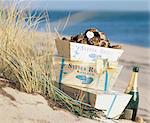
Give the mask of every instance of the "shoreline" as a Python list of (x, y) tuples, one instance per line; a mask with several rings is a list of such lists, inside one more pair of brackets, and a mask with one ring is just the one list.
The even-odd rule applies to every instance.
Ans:
[[(121, 42), (117, 41), (114, 41), (110, 40), (110, 41), (113, 45), (118, 44), (124, 46), (137, 48), (144, 49), (150, 49), (150, 43), (149, 41), (149, 46), (147, 47), (133, 44), (127, 43), (120, 41)], [(53, 35), (54, 38), (56, 36), (55, 32), (49, 32), (51, 33), (40, 31), (35, 32), (39, 35), (44, 36), (45, 34), (49, 34)], [(61, 38), (64, 37), (69, 37), (72, 35), (61, 35), (60, 33)]]

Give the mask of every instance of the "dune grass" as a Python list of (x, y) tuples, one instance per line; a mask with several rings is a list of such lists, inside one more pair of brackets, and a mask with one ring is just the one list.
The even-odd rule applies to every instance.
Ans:
[[(33, 15), (30, 12), (23, 9), (17, 9), (16, 2), (12, 2), (10, 7), (4, 9), (2, 6), (0, 9), (0, 77), (8, 79), (15, 82), (16, 88), (27, 93), (36, 93), (40, 94), (49, 99), (59, 106), (64, 108), (77, 115), (86, 117), (91, 118), (97, 116), (97, 110), (94, 109), (86, 105), (81, 102), (75, 100), (70, 97), (63, 92), (54, 85), (53, 76), (54, 71), (53, 66), (52, 55), (54, 52), (54, 46), (52, 42), (54, 42), (54, 35), (50, 31), (50, 26), (48, 18), (46, 12), (41, 13), (39, 16)], [(37, 32), (38, 26), (43, 20), (46, 21), (45, 33), (43, 34)], [(3, 5), (3, 3), (0, 4)]]

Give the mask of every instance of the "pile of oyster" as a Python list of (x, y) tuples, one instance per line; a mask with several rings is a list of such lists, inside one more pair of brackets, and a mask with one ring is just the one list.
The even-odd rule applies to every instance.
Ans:
[(79, 34), (75, 36), (71, 36), (71, 38), (69, 39), (65, 38), (65, 37), (61, 39), (63, 40), (67, 40), (67, 41), (79, 43), (92, 45), (97, 46), (109, 48), (121, 49), (121, 46), (119, 45), (111, 45), (110, 42), (106, 36), (104, 32), (98, 31), (98, 30), (94, 28), (89, 28), (91, 29), (87, 29), (84, 33)]

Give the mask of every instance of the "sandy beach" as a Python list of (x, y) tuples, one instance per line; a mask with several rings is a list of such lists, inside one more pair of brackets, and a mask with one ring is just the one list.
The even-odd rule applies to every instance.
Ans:
[[(84, 0), (76, 1), (52, 1), (48, 0), (42, 1), (26, 0), (2, 0), (0, 3), (0, 123), (150, 123), (150, 99), (149, 95), (150, 85), (150, 57), (149, 22), (149, 9), (147, 1), (114, 1), (94, 1), (90, 0), (85, 2)], [(124, 109), (119, 107), (125, 107), (129, 98), (124, 98), (124, 93), (131, 78), (132, 70), (135, 65), (139, 65), (138, 83), (139, 101), (137, 116), (135, 121), (124, 119), (117, 119)], [(118, 60), (118, 64), (113, 63), (113, 64), (96, 59), (96, 64), (87, 64), (83, 62), (68, 62), (62, 58), (57, 61), (52, 58), (58, 55), (57, 48), (60, 50), (59, 55), (65, 50), (66, 51), (62, 56), (69, 57), (69, 50), (70, 46), (69, 41), (74, 42), (75, 50), (73, 48), (73, 57), (76, 58), (81, 54), (82, 58), (88, 62), (97, 58), (97, 52), (99, 57), (106, 58), (111, 61), (116, 61), (122, 51), (112, 51), (111, 48), (123, 49), (125, 51)], [(121, 65), (123, 66), (118, 78), (114, 79), (118, 71), (119, 65)], [(106, 94), (111, 93), (109, 96), (107, 95), (103, 98), (97, 89), (104, 89), (102, 93)], [(75, 42), (86, 44), (81, 49), (76, 46)], [(87, 46), (87, 44), (104, 47), (108, 47), (106, 48), (96, 49), (98, 48)], [(75, 89), (61, 86), (60, 82), (65, 85), (74, 87)], [(57, 42), (58, 37), (67, 42)], [(60, 90), (55, 85), (58, 80)], [(114, 90), (117, 94), (110, 92)], [(126, 97), (132, 97), (126, 94)], [(81, 51), (85, 49), (85, 53)], [(81, 66), (81, 64), (86, 65), (87, 66)], [(138, 72), (137, 68), (134, 72)], [(113, 83), (113, 79), (117, 81)], [(88, 107), (85, 103), (89, 103)], [(130, 112), (130, 115), (135, 115)], [(83, 84), (84, 88), (81, 89)], [(91, 48), (86, 48), (86, 46)], [(122, 93), (117, 93), (117, 91)]]

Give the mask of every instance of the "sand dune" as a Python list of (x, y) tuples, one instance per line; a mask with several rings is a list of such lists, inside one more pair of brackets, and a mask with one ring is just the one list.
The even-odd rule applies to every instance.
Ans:
[(117, 122), (118, 123), (132, 123), (132, 121), (122, 120), (118, 121), (104, 120), (98, 121), (85, 118), (78, 117), (78, 118), (69, 112), (61, 109), (53, 110), (53, 109), (49, 107), (47, 102), (42, 96), (38, 95), (27, 94), (11, 88), (7, 87), (0, 89), (0, 123), (86, 123), (113, 123)]

